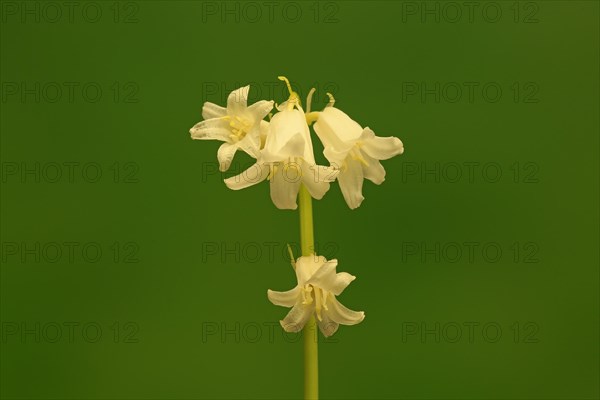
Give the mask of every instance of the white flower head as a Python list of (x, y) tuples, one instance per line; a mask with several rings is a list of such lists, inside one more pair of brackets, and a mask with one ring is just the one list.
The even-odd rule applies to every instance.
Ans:
[(261, 143), (261, 134), (264, 135), (269, 123), (263, 120), (268, 113), (272, 110), (274, 101), (261, 100), (247, 107), (249, 85), (233, 91), (228, 97), (226, 109), (210, 102), (205, 102), (202, 112), (203, 120), (190, 129), (192, 139), (207, 140), (219, 140), (224, 142), (220, 147), (217, 154), (221, 171), (226, 171), (230, 166), (236, 151), (240, 149), (254, 158), (259, 158)]
[(298, 284), (294, 289), (284, 292), (268, 290), (267, 294), (269, 299), (273, 304), (292, 308), (284, 319), (279, 322), (286, 332), (298, 332), (303, 328), (312, 315), (316, 315), (318, 326), (324, 336), (329, 337), (336, 332), (340, 324), (347, 325), (354, 325), (360, 323), (365, 317), (365, 313), (351, 310), (342, 305), (336, 298), (356, 277), (344, 272), (336, 273), (337, 259), (327, 261), (323, 256), (312, 255), (298, 258), (295, 263), (295, 268)]
[(379, 185), (385, 180), (385, 171), (379, 160), (385, 160), (404, 152), (403, 143), (397, 137), (377, 137), (369, 127), (364, 128), (339, 109), (333, 107), (334, 99), (330, 94), (331, 101), (325, 109), (318, 114), (318, 118), (314, 125), (314, 129), (324, 145), (324, 155), (332, 165), (339, 167), (340, 171), (337, 178), (343, 195), (346, 202), (351, 209), (359, 207), (364, 199), (362, 192), (363, 180), (366, 178)]
[(330, 182), (334, 181), (337, 175), (337, 170), (331, 167), (320, 166), (316, 165), (310, 133), (305, 114), (296, 93), (292, 91), (287, 79), (279, 78), (287, 82), (291, 97), (277, 109), (281, 110), (273, 116), (269, 124), (264, 146), (261, 150), (257, 162), (247, 170), (236, 176), (224, 180), (229, 189), (237, 190), (245, 188), (268, 179), (270, 183), (270, 192), (272, 201), (279, 209), (297, 209), (297, 203), (296, 199), (302, 183), (314, 199), (321, 199), (329, 189)]

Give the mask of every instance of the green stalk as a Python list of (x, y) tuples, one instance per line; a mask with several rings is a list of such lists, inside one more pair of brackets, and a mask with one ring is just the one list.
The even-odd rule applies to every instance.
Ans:
[[(318, 347), (317, 324), (313, 314), (303, 329), (304, 355), (304, 398), (307, 400), (318, 400)], [(299, 193), (300, 236), (302, 256), (313, 256), (314, 252), (314, 238), (312, 208), (312, 198), (305, 187), (301, 185)]]

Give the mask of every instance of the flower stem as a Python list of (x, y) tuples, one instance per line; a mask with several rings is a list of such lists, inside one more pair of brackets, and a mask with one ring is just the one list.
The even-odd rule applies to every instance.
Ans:
[[(317, 324), (313, 314), (303, 329), (304, 353), (304, 399), (318, 400), (318, 347)], [(314, 238), (312, 208), (312, 198), (305, 187), (301, 185), (299, 193), (299, 206), (301, 246), (302, 256), (314, 256)]]

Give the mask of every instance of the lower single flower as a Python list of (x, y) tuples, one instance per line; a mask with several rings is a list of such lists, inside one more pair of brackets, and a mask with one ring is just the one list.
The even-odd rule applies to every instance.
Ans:
[(268, 290), (268, 298), (273, 304), (292, 308), (284, 319), (279, 322), (286, 332), (298, 332), (303, 328), (312, 315), (316, 315), (318, 326), (323, 335), (328, 337), (334, 334), (338, 329), (340, 324), (345, 325), (354, 325), (360, 323), (365, 317), (365, 313), (351, 310), (342, 305), (336, 298), (356, 277), (345, 272), (336, 273), (337, 260), (327, 260), (322, 256), (313, 255), (298, 258), (294, 264), (298, 283), (294, 289), (283, 292)]

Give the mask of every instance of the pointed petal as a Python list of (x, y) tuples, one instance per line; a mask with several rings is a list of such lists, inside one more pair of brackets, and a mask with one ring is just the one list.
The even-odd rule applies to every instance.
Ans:
[(307, 256), (302, 256), (297, 259), (296, 264), (296, 275), (298, 283), (301, 286), (305, 285), (318, 270), (327, 262), (326, 258), (322, 256), (313, 255)]
[(382, 183), (385, 180), (386, 172), (381, 163), (364, 152), (361, 152), (361, 154), (369, 166), (363, 166), (364, 178), (369, 180), (378, 185)]
[(323, 153), (331, 165), (333, 167), (339, 169), (343, 164), (348, 155), (348, 153), (353, 147), (346, 147), (343, 151), (333, 147), (325, 147)]
[(293, 307), (283, 320), (279, 321), (281, 325), (286, 332), (298, 332), (302, 330), (308, 320), (314, 311), (314, 303), (306, 305), (302, 304), (300, 299)]
[(267, 178), (269, 170), (268, 166), (261, 163), (256, 163), (250, 167), (246, 170), (240, 174), (226, 179), (224, 181), (228, 188), (234, 190), (238, 190), (243, 189), (263, 181)]
[(253, 116), (255, 121), (263, 120), (268, 114), (273, 109), (274, 103), (273, 101), (262, 100), (253, 104), (247, 108), (247, 111)]
[(256, 124), (244, 137), (244, 138), (237, 143), (240, 149), (241, 149), (245, 152), (252, 157), (256, 159), (260, 156), (260, 125)]
[(242, 114), (246, 111), (248, 94), (250, 87), (249, 85), (232, 91), (228, 97), (227, 104), (227, 110), (230, 115), (237, 115)]
[(303, 183), (312, 197), (316, 199), (321, 199), (330, 188), (330, 182), (334, 181), (339, 171), (332, 167), (328, 167), (315, 165), (311, 165), (304, 161), (301, 162), (302, 178)]
[(267, 138), (270, 131), (270, 123), (264, 120), (263, 119), (260, 123), (259, 131), (260, 133), (260, 149), (263, 149), (265, 145), (266, 141)]
[(377, 137), (370, 128), (366, 127), (363, 132), (360, 139), (362, 145), (361, 149), (370, 156), (378, 160), (385, 160), (404, 152), (403, 144), (400, 139), (393, 137)]
[(298, 300), (300, 295), (301, 288), (298, 286), (293, 289), (284, 292), (274, 291), (269, 289), (267, 293), (268, 295), (268, 299), (275, 305), (287, 307), (293, 307)]
[(364, 199), (362, 194), (363, 176), (362, 164), (355, 160), (348, 158), (346, 161), (346, 168), (341, 170), (338, 176), (338, 181), (344, 198), (347, 204), (351, 209), (355, 209), (359, 207)]
[(219, 148), (217, 153), (217, 157), (219, 162), (219, 170), (222, 172), (228, 170), (230, 166), (234, 156), (238, 148), (236, 145), (228, 143), (223, 143)]
[(326, 312), (328, 316), (331, 320), (340, 324), (347, 325), (354, 325), (359, 323), (363, 320), (365, 316), (364, 312), (359, 312), (351, 310), (342, 305), (335, 297), (329, 297), (327, 301), (328, 310)]
[(222, 117), (227, 115), (227, 109), (216, 104), (209, 102), (205, 102), (203, 106), (202, 112), (202, 116), (205, 120), (209, 119)]
[(346, 287), (353, 281), (357, 278), (356, 277), (346, 272), (340, 272), (335, 275), (335, 279), (332, 282), (331, 286), (328, 286), (328, 290), (336, 295), (341, 294)]
[(338, 263), (337, 259), (331, 259), (333, 260), (326, 261), (318, 268), (306, 283), (308, 284), (312, 284), (328, 291), (330, 290), (324, 286), (328, 286), (326, 281), (330, 281), (334, 279), (336, 272), (336, 268)]
[(296, 201), (301, 181), (300, 173), (290, 172), (292, 168), (287, 171), (284, 170), (285, 166), (282, 162), (277, 165), (278, 170), (271, 176), (270, 185), (270, 192), (271, 198), (276, 207), (280, 209), (296, 209), (297, 205)]
[(203, 140), (219, 140), (228, 142), (232, 139), (230, 137), (231, 133), (227, 121), (223, 118), (214, 118), (199, 122), (190, 129), (190, 132), (192, 139)]
[(322, 314), (322, 320), (317, 322), (320, 330), (325, 337), (329, 337), (333, 335), (338, 329), (339, 328), (339, 324), (333, 321), (328, 317), (326, 312)]
[(308, 284), (312, 284), (334, 294), (336, 296), (342, 293), (343, 291), (356, 277), (345, 272), (337, 273), (336, 275), (337, 260), (334, 259), (327, 262), (318, 269), (307, 282)]

